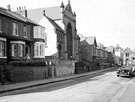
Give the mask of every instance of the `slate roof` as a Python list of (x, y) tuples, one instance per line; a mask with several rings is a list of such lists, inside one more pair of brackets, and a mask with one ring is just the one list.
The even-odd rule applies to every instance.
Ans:
[(1, 8), (0, 6), (0, 14), (10, 17), (17, 20), (25, 22), (30, 23), (37, 25), (38, 25), (38, 24), (31, 20), (27, 18), (22, 16), (19, 14), (8, 10), (4, 8)]
[(80, 41), (83, 41), (87, 38), (85, 37), (81, 34), (77, 35), (80, 37)]
[(89, 45), (94, 45), (94, 43), (97, 47), (96, 37), (92, 36), (91, 37), (87, 37), (86, 40)]
[(109, 52), (112, 52), (113, 54), (114, 50), (114, 47), (112, 46), (110, 46), (105, 49)]
[(80, 39), (81, 45), (95, 45), (97, 47), (96, 37), (92, 36), (88, 37), (86, 37), (81, 34), (78, 35)]
[(105, 50), (105, 48), (103, 44), (99, 43), (97, 43), (97, 48)]
[(123, 50), (124, 54), (126, 52), (132, 52), (130, 48), (126, 47), (128, 48), (125, 48), (124, 52)]
[(28, 10), (27, 11), (27, 17), (36, 22), (36, 23), (40, 23), (38, 22), (42, 19), (43, 15), (43, 11), (45, 10), (45, 14), (48, 15), (46, 16), (53, 20), (60, 20), (61, 19), (60, 15), (61, 11), (60, 13), (60, 7), (58, 6), (54, 6), (56, 7), (41, 8), (34, 9)]

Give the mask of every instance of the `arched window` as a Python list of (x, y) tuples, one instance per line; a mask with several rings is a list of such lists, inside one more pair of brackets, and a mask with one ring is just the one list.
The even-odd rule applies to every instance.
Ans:
[(68, 59), (71, 59), (72, 57), (72, 48), (73, 50), (72, 46), (73, 48), (73, 44), (72, 31), (72, 25), (69, 23), (68, 22), (67, 29), (67, 47)]

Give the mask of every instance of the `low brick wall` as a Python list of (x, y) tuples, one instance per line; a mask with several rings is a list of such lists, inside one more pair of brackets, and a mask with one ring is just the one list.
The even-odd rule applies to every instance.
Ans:
[(104, 64), (100, 64), (100, 69), (110, 68), (108, 67), (110, 67), (110, 63), (106, 63)]
[(48, 68), (43, 66), (38, 66), (34, 67), (32, 66), (26, 67), (28, 66), (22, 67), (23, 66), (19, 67), (13, 67), (11, 71), (11, 81), (14, 82), (22, 82), (35, 80), (39, 80), (44, 79), (49, 77), (49, 75)]
[(61, 63), (60, 64), (55, 66), (55, 76), (58, 77), (66, 76), (71, 75), (75, 73), (75, 65), (74, 61), (61, 61)]

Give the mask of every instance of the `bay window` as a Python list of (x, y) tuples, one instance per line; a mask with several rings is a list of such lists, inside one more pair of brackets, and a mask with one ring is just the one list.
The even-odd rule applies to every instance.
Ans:
[(39, 26), (35, 26), (34, 29), (34, 38), (40, 38), (45, 39), (45, 29), (44, 28)]
[(14, 57), (24, 57), (25, 53), (24, 51), (26, 50), (24, 50), (25, 42), (19, 41), (12, 41), (10, 42), (11, 44), (11, 56)]
[(34, 45), (34, 57), (37, 58), (44, 58), (44, 57), (45, 53), (44, 55), (45, 51), (44, 53), (45, 44), (41, 42), (36, 42)]

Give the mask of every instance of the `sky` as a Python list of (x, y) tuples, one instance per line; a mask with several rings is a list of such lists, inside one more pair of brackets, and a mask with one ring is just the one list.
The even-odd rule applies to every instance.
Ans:
[[(123, 48), (129, 47), (130, 48), (133, 50), (135, 50), (135, 0), (70, 0), (72, 8), (72, 10), (76, 12), (77, 18), (76, 16), (77, 22), (77, 30), (78, 34), (81, 34), (87, 37), (90, 36), (95, 36), (96, 38), (97, 43), (101, 43), (105, 46), (115, 46), (118, 44)], [(12, 10), (16, 10), (16, 8), (20, 6), (25, 6), (27, 10), (28, 9), (40, 8), (45, 7), (60, 6), (61, 2), (63, 1), (64, 5), (67, 5), (68, 1), (68, 0), (0, 0), (0, 7), (8, 8), (7, 7), (7, 5), (10, 4), (12, 9)]]

